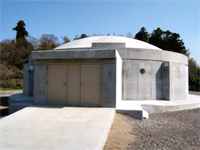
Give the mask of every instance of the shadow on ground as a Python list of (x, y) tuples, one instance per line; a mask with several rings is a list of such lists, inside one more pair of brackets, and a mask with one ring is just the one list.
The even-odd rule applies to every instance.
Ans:
[(9, 102), (8, 104), (9, 97), (0, 97), (0, 118), (3, 117), (7, 116), (8, 114), (9, 116)]

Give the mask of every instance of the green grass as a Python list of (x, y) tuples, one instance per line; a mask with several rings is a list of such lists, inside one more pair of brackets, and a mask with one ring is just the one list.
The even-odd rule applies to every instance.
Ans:
[(0, 91), (9, 91), (20, 90), (24, 90), (21, 88), (0, 88)]

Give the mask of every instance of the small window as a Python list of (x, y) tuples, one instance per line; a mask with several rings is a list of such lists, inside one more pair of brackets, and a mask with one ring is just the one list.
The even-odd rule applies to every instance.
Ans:
[(140, 68), (140, 73), (143, 74), (145, 73), (145, 69), (143, 67), (141, 70)]

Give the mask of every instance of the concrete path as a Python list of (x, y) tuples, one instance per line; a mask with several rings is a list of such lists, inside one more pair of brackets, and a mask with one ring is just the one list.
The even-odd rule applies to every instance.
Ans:
[(75, 107), (51, 108), (32, 107), (28, 107), (19, 111), (0, 120), (0, 149), (2, 150), (6, 149), (13, 150), (25, 150), (29, 149), (46, 150), (61, 150), (59, 149), (68, 150), (102, 150), (105, 143), (110, 129), (115, 115), (115, 108), (97, 108)]
[(0, 97), (9, 97), (9, 96), (14, 94), (23, 93), (23, 90), (15, 90), (11, 91), (0, 91)]

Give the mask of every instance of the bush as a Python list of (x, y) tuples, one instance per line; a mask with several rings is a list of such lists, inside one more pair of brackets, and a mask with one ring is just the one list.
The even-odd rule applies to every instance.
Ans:
[(4, 64), (0, 64), (1, 72), (1, 80), (16, 79), (22, 79), (23, 77), (23, 70), (20, 70), (16, 67)]
[(9, 88), (18, 89), (22, 89), (23, 87), (23, 79), (9, 79), (7, 80), (1, 80), (0, 85), (1, 88)]

